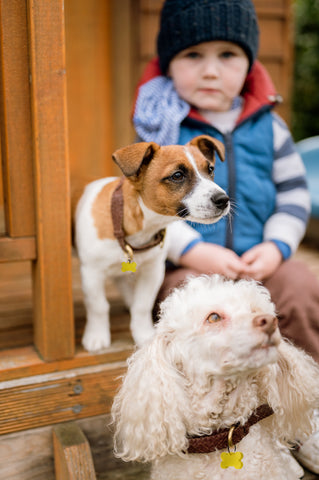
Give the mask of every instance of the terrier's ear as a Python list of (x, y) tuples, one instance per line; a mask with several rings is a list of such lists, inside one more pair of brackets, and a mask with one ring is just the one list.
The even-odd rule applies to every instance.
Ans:
[(159, 145), (153, 142), (141, 142), (139, 143), (133, 144), (122, 148), (115, 151), (112, 156), (113, 161), (119, 166), (125, 176), (128, 177), (135, 175), (138, 175), (139, 171), (143, 165), (147, 165), (152, 159), (155, 153), (160, 147)]
[(217, 152), (220, 159), (223, 161), (225, 160), (225, 148), (222, 142), (214, 138), (207, 135), (201, 135), (192, 139), (189, 144), (197, 147), (202, 153), (205, 157), (211, 161), (215, 161), (215, 152)]

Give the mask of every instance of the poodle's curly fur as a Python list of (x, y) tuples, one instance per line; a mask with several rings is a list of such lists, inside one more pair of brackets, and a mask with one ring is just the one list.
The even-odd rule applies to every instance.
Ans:
[[(296, 438), (301, 439), (312, 431), (311, 421), (313, 408), (319, 405), (319, 367), (309, 356), (282, 338), (276, 325), (275, 308), (266, 289), (254, 281), (242, 280), (234, 282), (217, 275), (192, 277), (185, 286), (176, 290), (162, 303), (160, 317), (155, 336), (148, 344), (135, 352), (129, 360), (128, 371), (113, 404), (112, 413), (115, 430), (115, 454), (126, 461), (152, 461), (152, 480), (195, 479), (294, 480), (299, 478), (293, 458), (287, 455), (287, 448)], [(242, 469), (220, 468), (220, 451), (207, 454), (187, 454), (188, 436), (209, 434), (213, 431), (239, 423), (244, 424), (255, 408), (267, 402), (276, 413), (251, 427), (249, 434), (236, 446), (244, 455)]]

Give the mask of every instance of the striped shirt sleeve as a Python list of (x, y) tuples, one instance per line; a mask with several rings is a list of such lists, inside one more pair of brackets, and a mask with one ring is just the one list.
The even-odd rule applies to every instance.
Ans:
[(310, 196), (308, 191), (304, 165), (300, 156), (297, 151), (289, 130), (285, 123), (277, 114), (273, 113), (274, 154), (273, 179), (276, 189), (276, 205), (274, 213), (265, 224), (264, 233), (264, 241), (273, 240), (285, 243), (291, 248), (291, 254), (295, 252), (305, 233), (306, 228), (311, 209)]

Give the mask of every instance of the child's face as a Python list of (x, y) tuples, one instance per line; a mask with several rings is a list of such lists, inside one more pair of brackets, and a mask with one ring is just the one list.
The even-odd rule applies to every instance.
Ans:
[(247, 75), (249, 64), (248, 58), (242, 48), (234, 43), (222, 41), (211, 41), (202, 43), (188, 48), (178, 53), (170, 63), (168, 74), (172, 79), (179, 96), (193, 106), (201, 110), (208, 110), (220, 112), (229, 110), (232, 104), (233, 99), (240, 94)]

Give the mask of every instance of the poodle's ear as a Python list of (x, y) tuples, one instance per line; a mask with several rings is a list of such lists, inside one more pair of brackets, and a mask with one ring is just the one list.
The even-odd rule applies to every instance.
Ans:
[(277, 364), (273, 365), (273, 370), (268, 386), (264, 387), (268, 389), (268, 401), (275, 412), (272, 423), (272, 428), (276, 433), (280, 439), (286, 442), (293, 442), (297, 439), (301, 439), (307, 434), (311, 433), (313, 427), (311, 422), (313, 415), (313, 410), (319, 406), (319, 367), (315, 361), (303, 351), (295, 347), (287, 341), (283, 340), (279, 347), (279, 358)]
[(115, 397), (112, 409), (112, 417), (115, 430), (114, 440), (115, 448), (115, 455), (126, 461), (150, 461), (170, 453), (180, 454), (187, 447), (186, 428), (183, 419), (187, 409), (183, 395), (183, 377), (172, 364), (169, 351), (169, 342), (164, 335), (157, 334), (151, 343), (139, 350), (130, 358), (128, 370), (119, 392)]

